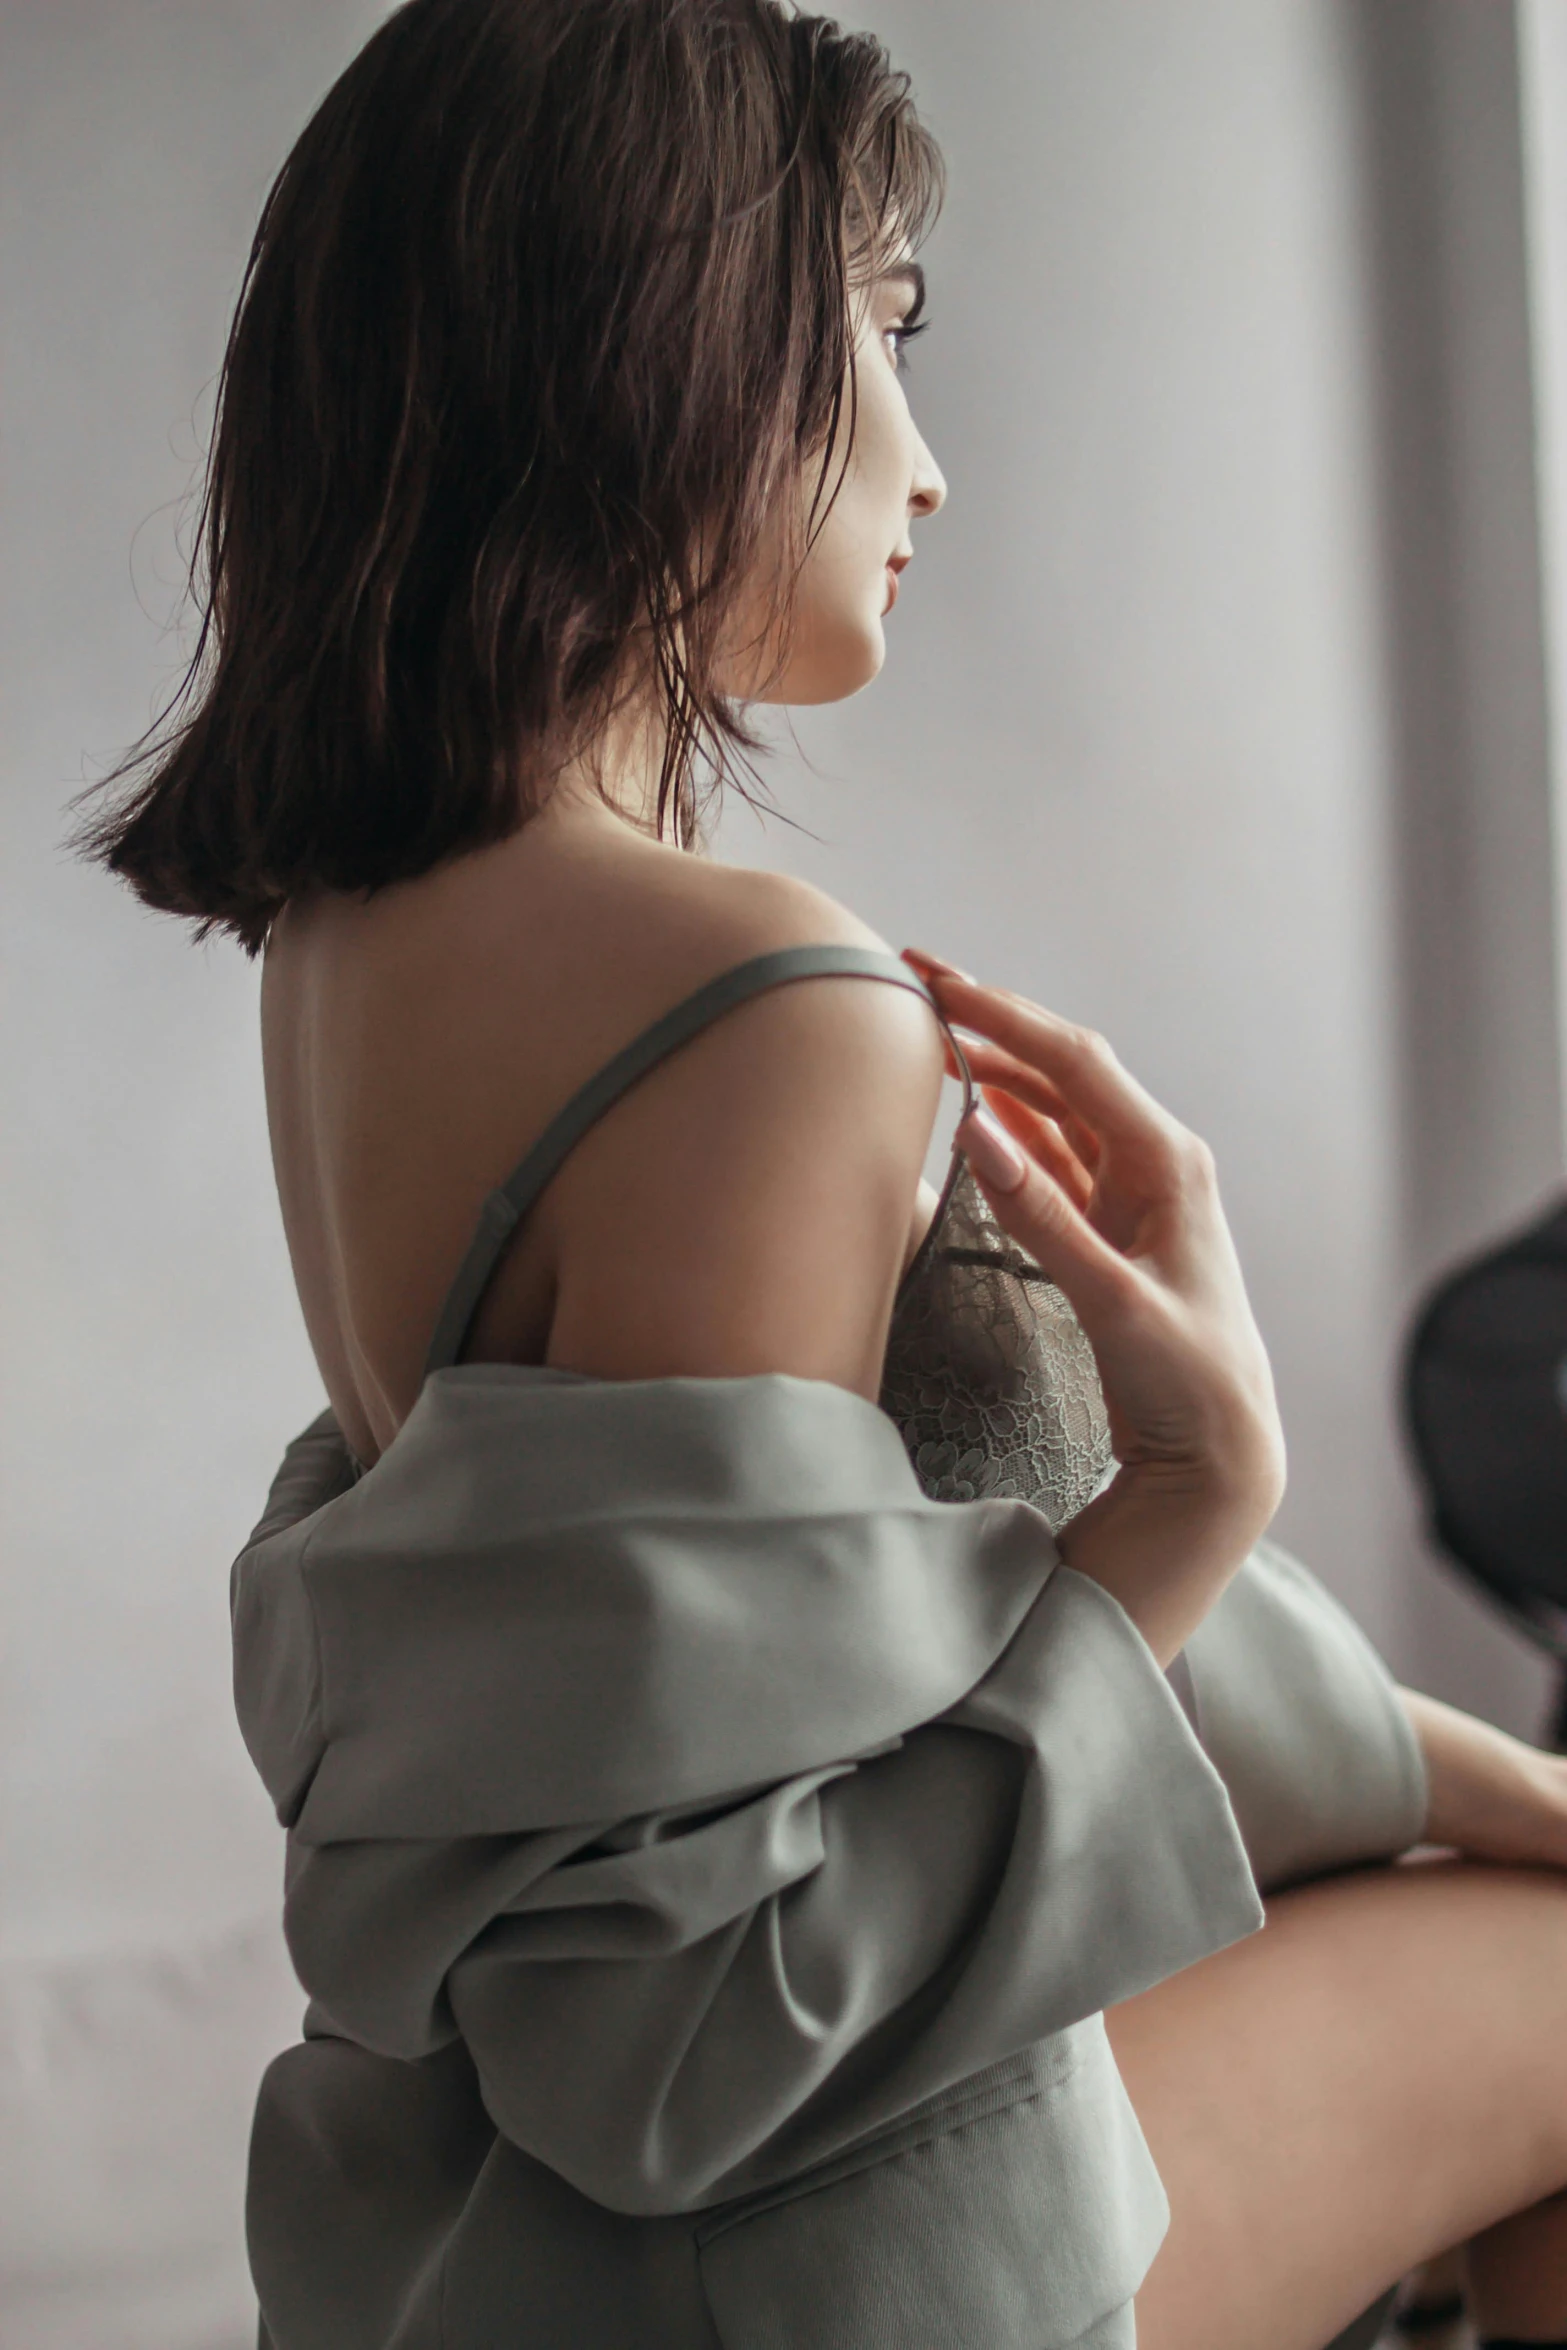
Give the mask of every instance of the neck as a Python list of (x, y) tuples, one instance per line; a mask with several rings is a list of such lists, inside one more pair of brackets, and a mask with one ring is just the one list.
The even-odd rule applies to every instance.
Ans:
[(627, 703), (594, 740), (560, 770), (550, 796), (570, 807), (586, 806), (605, 812), (651, 839), (658, 837), (658, 789), (667, 731), (662, 713), (650, 699)]

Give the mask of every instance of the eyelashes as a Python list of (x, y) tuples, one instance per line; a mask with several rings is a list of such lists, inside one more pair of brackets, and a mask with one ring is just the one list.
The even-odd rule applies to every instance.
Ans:
[(901, 324), (888, 330), (893, 335), (896, 345), (896, 364), (898, 373), (907, 372), (907, 363), (904, 356), (905, 345), (925, 332), (933, 321), (927, 316), (916, 323)]

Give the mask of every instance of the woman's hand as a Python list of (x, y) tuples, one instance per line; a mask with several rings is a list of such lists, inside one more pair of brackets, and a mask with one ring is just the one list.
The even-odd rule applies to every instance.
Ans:
[(1067, 1296), (1095, 1350), (1119, 1472), (1111, 1486), (1072, 1521), (1060, 1539), (1068, 1564), (1104, 1583), (1127, 1608), (1163, 1665), (1206, 1614), (1276, 1509), (1283, 1490), (1284, 1450), (1271, 1374), (1219, 1199), (1211, 1153), (1126, 1072), (1104, 1040), (1015, 995), (984, 986), (912, 950), (906, 956), (956, 1026), (987, 1106), (966, 1120), (957, 1137), (999, 1222)]
[(1421, 1744), (1430, 1785), (1430, 1807), (1423, 1840), (1474, 1857), (1509, 1863), (1567, 1868), (1567, 1758), (1534, 1747), (1461, 1710), (1416, 1691), (1400, 1687), (1399, 1695)]

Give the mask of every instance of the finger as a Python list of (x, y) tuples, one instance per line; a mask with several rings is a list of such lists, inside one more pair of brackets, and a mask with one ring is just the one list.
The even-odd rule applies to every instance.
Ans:
[(962, 1082), (964, 1070), (959, 1060), (957, 1046), (961, 1045), (965, 1061), (972, 1068), (972, 1056), (968, 1049), (968, 1039), (964, 1036), (958, 1036), (956, 1045), (953, 1032), (943, 1025), (940, 1031), (946, 1076)]
[(954, 1033), (976, 1082), (1001, 1085), (1045, 1114), (1061, 1119), (1075, 1114), (1071, 1104), (1059, 1088), (1037, 1070), (975, 1030), (956, 1027)]
[(975, 1177), (1001, 1228), (1019, 1243), (1046, 1276), (1062, 1290), (1092, 1335), (1095, 1322), (1107, 1314), (1122, 1311), (1139, 1284), (1135, 1268), (1087, 1222), (1059, 1182), (1042, 1166), (1025, 1155), (987, 1109), (978, 1109), (960, 1124), (957, 1135)]
[[(1002, 1084), (1055, 1119), (1087, 1166), (1096, 1166), (1100, 1155), (1099, 1138), (1037, 1070), (1029, 1069), (997, 1044), (971, 1030), (943, 1021), (942, 1036), (945, 1065), (948, 1075), (961, 1081), (965, 1073), (952, 1046), (960, 1046), (970, 1076), (978, 1082)], [(929, 985), (939, 976), (949, 976), (973, 984), (971, 976), (919, 949), (905, 947), (900, 954)]]
[(1101, 1142), (1090, 1126), (1073, 1110), (1057, 1087), (998, 1046), (966, 1029), (955, 1030), (973, 1076), (984, 1087), (1002, 1090), (1054, 1120), (1086, 1167), (1097, 1168), (1102, 1154)]
[(1080, 1212), (1086, 1212), (1094, 1187), (1092, 1175), (1068, 1143), (1055, 1121), (1039, 1114), (1000, 1089), (985, 1088), (986, 1105), (1012, 1136), (1057, 1179)]
[(909, 963), (927, 983), (932, 976), (949, 974), (968, 979), (972, 976), (954, 965), (930, 954), (925, 950), (910, 946), (906, 946), (899, 950), (901, 959)]
[(1175, 1140), (1178, 1131), (1175, 1120), (1123, 1067), (1104, 1038), (1026, 1000), (954, 975), (932, 971), (926, 981), (948, 1019), (987, 1038), (1058, 1089), (1073, 1108), (1104, 1137), (1163, 1151)]

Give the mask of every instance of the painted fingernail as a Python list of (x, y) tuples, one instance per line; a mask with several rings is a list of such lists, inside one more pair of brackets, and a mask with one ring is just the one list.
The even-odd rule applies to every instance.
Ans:
[(905, 947), (901, 952), (903, 958), (926, 969), (940, 974), (954, 977), (971, 985), (977, 984), (972, 975), (956, 966), (921, 949)]
[(996, 1191), (1008, 1194), (1021, 1186), (1025, 1173), (1025, 1162), (1015, 1143), (987, 1108), (979, 1105), (962, 1121), (957, 1130), (957, 1138), (975, 1173)]

